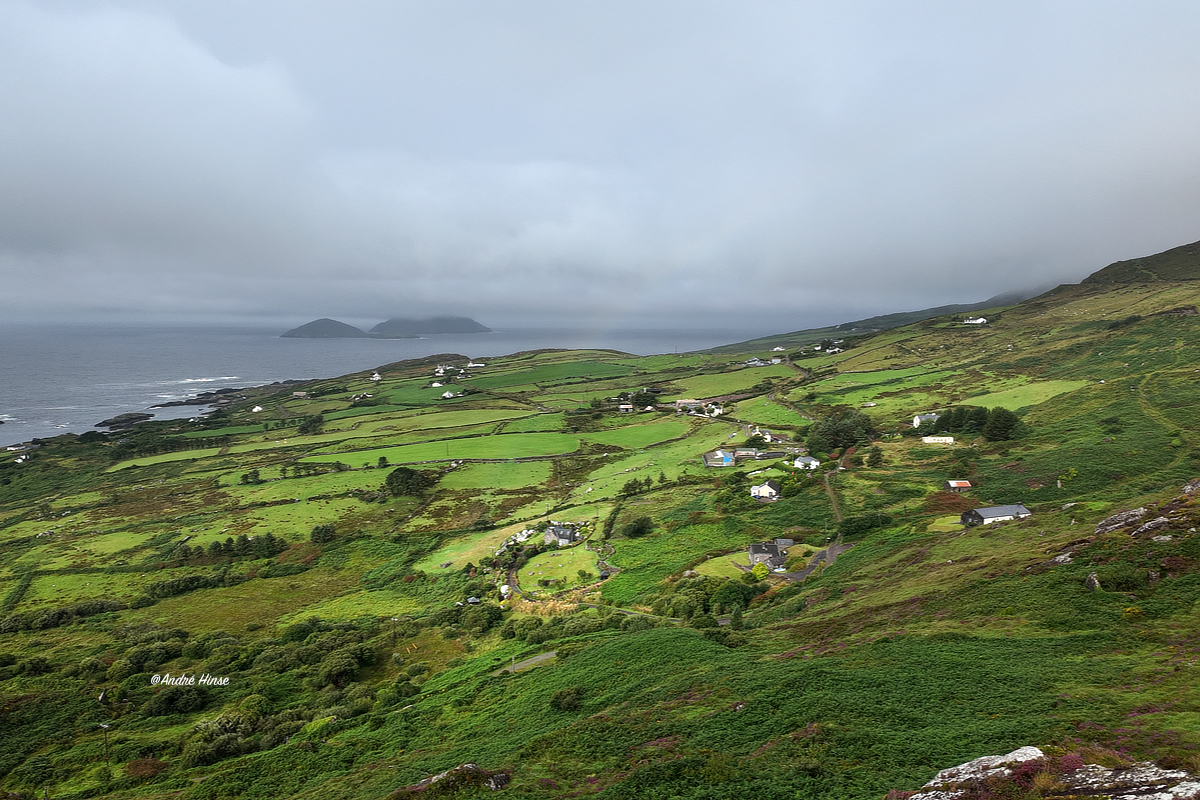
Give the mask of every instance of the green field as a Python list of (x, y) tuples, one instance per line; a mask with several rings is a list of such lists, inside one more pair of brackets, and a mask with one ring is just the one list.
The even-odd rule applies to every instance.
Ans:
[(580, 441), (577, 437), (559, 433), (528, 433), (447, 440), (396, 447), (383, 447), (351, 454), (337, 454), (308, 457), (304, 461), (314, 463), (330, 463), (346, 460), (351, 457), (372, 460), (385, 456), (391, 464), (418, 463), (466, 459), (515, 459), (571, 453), (578, 449)]
[[(983, 330), (934, 319), (875, 335), (847, 334), (848, 352), (787, 366), (747, 369), (729, 355), (624, 356), (601, 351), (539, 351), (494, 358), (467, 380), (482, 390), (448, 404), (436, 399), (428, 360), (386, 365), (381, 387), (361, 373), (286, 387), (250, 387), (212, 419), (152, 421), (114, 435), (47, 438), (29, 463), (0, 462), (0, 703), (6, 712), (0, 795), (203, 800), (231, 797), (378, 799), (463, 762), (512, 773), (507, 795), (523, 798), (783, 798), (849, 800), (905, 795), (948, 766), (1034, 742), (1055, 755), (1200, 767), (1200, 687), (1194, 679), (1200, 594), (1200, 515), (1183, 486), (1200, 474), (1200, 318), (1166, 311), (1200, 304), (1200, 281), (1192, 285), (1067, 286), (1009, 309)], [(813, 476), (767, 461), (706, 470), (702, 453), (744, 441), (751, 423), (787, 431), (865, 404), (884, 436), (856, 451), (878, 446), (883, 462)], [(851, 547), (801, 585), (771, 574), (761, 583), (743, 580), (747, 544), (785, 536), (810, 553), (838, 535)], [(925, 445), (902, 424), (915, 413), (959, 404), (1020, 409), (1012, 439), (990, 430), (955, 433), (955, 446)], [(724, 420), (618, 411), (601, 399), (645, 387), (665, 389), (663, 399), (749, 393)], [(546, 548), (540, 535), (497, 554), (511, 534), (552, 520), (584, 523), (614, 574), (599, 582), (595, 550)], [(1019, 502), (1033, 510), (1031, 519), (971, 528), (958, 524), (964, 508)], [(180, 694), (150, 683), (152, 674), (227, 674), (230, 686)], [(751, 501), (747, 486), (771, 475), (783, 483), (783, 497), (770, 505)], [(385, 480), (404, 463), (428, 478), (391, 495)], [(326, 413), (319, 434), (261, 426)], [(1140, 507), (1146, 512), (1127, 527), (1095, 533), (1105, 516)], [(524, 596), (500, 602), (499, 584), (517, 571)], [(994, 785), (994, 796), (1047, 797), (1037, 789)], [(367, 391), (392, 404), (350, 407), (350, 395)], [(952, 475), (973, 482), (965, 496), (940, 491)], [(555, 653), (514, 675), (503, 665)], [(292, 389), (329, 395), (293, 399)]]
[(670, 419), (628, 426), (599, 433), (581, 435), (584, 440), (604, 445), (611, 445), (627, 449), (636, 449), (683, 436), (690, 429), (687, 419)]
[(701, 375), (682, 379), (675, 381), (678, 388), (677, 396), (700, 399), (738, 393), (768, 379), (778, 381), (795, 377), (796, 373), (784, 364), (766, 367), (744, 368), (731, 372)]

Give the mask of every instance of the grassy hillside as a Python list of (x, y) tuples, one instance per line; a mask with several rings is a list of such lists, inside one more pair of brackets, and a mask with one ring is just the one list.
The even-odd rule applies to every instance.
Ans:
[[(1200, 694), (1193, 673), (1200, 648), (1200, 494), (1182, 491), (1200, 472), (1200, 317), (1169, 313), (1200, 301), (1200, 283), (1070, 285), (1009, 308), (984, 327), (936, 317), (855, 340), (846, 351), (757, 368), (720, 354), (638, 357), (606, 351), (539, 351), (490, 360), (484, 368), (452, 355), (407, 362), (303, 385), (249, 390), (229, 409), (199, 422), (148, 422), (116, 435), (59, 436), (0, 468), (0, 789), (27, 797), (196, 798), (386, 798), (465, 761), (511, 778), (500, 795), (470, 783), (429, 789), (435, 796), (549, 798), (875, 798), (920, 786), (942, 767), (1032, 743), (1113, 763), (1140, 757), (1200, 769)], [(842, 545), (804, 579), (750, 575), (746, 545), (781, 536), (797, 541), (787, 569), (798, 574), (831, 540)], [(852, 410), (870, 415), (875, 441), (821, 441), (820, 471), (795, 472), (790, 455)], [(702, 452), (745, 442), (759, 424), (789, 438), (771, 445), (790, 457), (705, 469)], [(927, 443), (910, 426), (914, 414), (963, 408), (953, 444)], [(958, 524), (964, 509), (1024, 502), (1034, 516), (973, 529)], [(575, 524), (583, 540), (565, 549), (512, 537), (552, 521)], [(722, 398), (725, 412), (717, 418), (677, 413), (672, 400)], [(770, 475), (784, 487), (777, 502), (756, 503), (747, 488)], [(1097, 529), (1104, 518), (1141, 508), (1128, 525)], [(970, 480), (968, 494), (941, 491), (947, 478)], [(194, 676), (196, 685), (172, 685), (162, 677)]]
[(1083, 280), (1084, 284), (1097, 284), (1130, 283), (1152, 281), (1173, 281), (1200, 280), (1200, 241), (1177, 247), (1154, 255), (1116, 262), (1094, 273)]

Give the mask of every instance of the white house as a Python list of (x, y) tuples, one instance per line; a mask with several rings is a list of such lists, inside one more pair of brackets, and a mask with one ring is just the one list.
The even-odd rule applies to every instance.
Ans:
[(954, 438), (951, 436), (926, 436), (922, 438), (922, 442), (930, 444), (947, 444), (954, 445)]
[(936, 422), (940, 417), (940, 415), (936, 413), (928, 413), (924, 414), (919, 414), (913, 417), (912, 427), (917, 428), (926, 422)]
[(772, 349), (773, 352), (782, 352), (786, 350), (786, 348), (782, 346), (777, 346), (773, 348)]
[(963, 320), (963, 324), (985, 324), (989, 321), (985, 318), (981, 317), (977, 317), (973, 318), (968, 318)]
[(768, 480), (762, 484), (750, 487), (750, 493), (753, 498), (761, 500), (772, 500), (777, 499), (781, 490), (781, 485), (777, 482), (773, 480)]
[(374, 372), (370, 378), (370, 380), (374, 382), (378, 382), (382, 380), (382, 376), (378, 372)]
[(479, 362), (475, 362), (471, 361), (465, 366), (468, 368), (478, 368), (485, 367), (486, 363)]
[(441, 388), (444, 384), (436, 381), (431, 383), (431, 388)]
[(803, 455), (796, 458), (793, 465), (798, 469), (815, 470), (820, 466), (820, 461), (812, 456)]

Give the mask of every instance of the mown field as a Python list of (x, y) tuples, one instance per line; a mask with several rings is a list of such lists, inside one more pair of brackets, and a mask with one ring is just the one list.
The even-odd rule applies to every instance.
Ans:
[[(442, 401), (431, 360), (384, 365), (378, 385), (366, 373), (246, 392), (228, 409), (196, 422), (151, 422), (118, 435), (63, 436), (43, 443), (29, 463), (0, 465), (0, 791), (61, 798), (379, 798), (465, 761), (512, 773), (508, 794), (524, 798), (868, 798), (917, 788), (941, 768), (1029, 743), (1111, 760), (1143, 758), (1200, 770), (1200, 693), (1191, 671), (1200, 651), (1200, 493), (1181, 493), (1200, 473), (1199, 318), (1153, 314), (1198, 302), (1196, 285), (1067, 287), (1002, 312), (997, 323), (968, 331), (937, 318), (853, 342), (845, 353), (784, 365), (751, 369), (706, 353), (639, 358), (606, 351), (544, 351), (502, 357), (439, 381), (465, 396)], [(656, 412), (621, 414), (613, 397), (652, 386), (662, 399), (743, 394), (730, 416), (797, 436), (850, 408), (870, 415), (880, 438), (834, 445), (841, 459), (810, 475), (777, 460), (706, 470), (701, 453), (743, 443), (754, 425)], [(847, 549), (803, 583), (746, 575), (746, 545), (779, 537), (796, 539), (795, 552), (812, 552), (837, 539)], [(1020, 426), (989, 439), (981, 425), (953, 432), (954, 445), (923, 444), (906, 425), (914, 414), (958, 405), (1016, 410)], [(496, 553), (509, 535), (556, 521), (584, 525), (588, 543), (560, 550), (530, 541)], [(1024, 502), (1032, 518), (965, 530), (963, 509)], [(228, 686), (171, 687), (151, 682), (162, 673), (228, 676)], [(1104, 534), (1095, 527), (1107, 515), (1142, 507), (1145, 520)], [(768, 475), (782, 484), (777, 502), (753, 502), (747, 488)], [(502, 666), (549, 652), (556, 656), (511, 675)], [(950, 476), (973, 483), (966, 495), (941, 490)]]

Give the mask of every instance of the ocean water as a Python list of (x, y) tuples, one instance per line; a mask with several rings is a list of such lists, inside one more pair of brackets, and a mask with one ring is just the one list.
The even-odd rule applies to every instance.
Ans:
[[(249, 326), (85, 325), (60, 326), (0, 324), (0, 421), (0, 445), (90, 430), (100, 421), (124, 412), (143, 411), (158, 403), (189, 398), (203, 391), (229, 387), (246, 387), (293, 379), (326, 378), (377, 367), (391, 362), (441, 353), (456, 353), (473, 358), (485, 358), (538, 348), (605, 348), (643, 355), (697, 350), (765, 335), (773, 331), (742, 329), (588, 331), (563, 329), (507, 329), (485, 334), (448, 334), (410, 340), (341, 339), (282, 339), (278, 327)], [(158, 420), (196, 416), (204, 407), (189, 406), (152, 410)]]

